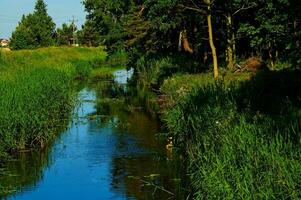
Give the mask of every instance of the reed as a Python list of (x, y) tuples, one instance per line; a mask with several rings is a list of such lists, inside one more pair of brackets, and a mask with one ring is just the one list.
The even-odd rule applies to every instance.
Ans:
[[(298, 90), (293, 90), (292, 86), (298, 88), (300, 83), (297, 72), (289, 72), (281, 71), (277, 72), (270, 72), (265, 75), (259, 75), (244, 81), (222, 81), (218, 82), (208, 81), (207, 75), (182, 75), (168, 79), (162, 87), (170, 102), (165, 110), (163, 117), (165, 123), (173, 140), (174, 147), (177, 147), (182, 154), (186, 155), (188, 168), (187, 172), (190, 176), (194, 199), (299, 199), (301, 195), (300, 189), (301, 181), (301, 125), (300, 107), (296, 98)], [(277, 84), (279, 80), (282, 84)]]
[(89, 72), (93, 64), (105, 59), (106, 53), (100, 48), (44, 48), (36, 50), (24, 50), (2, 54), (0, 58), (0, 112), (0, 159), (6, 157), (12, 152), (24, 149), (40, 147), (44, 147), (47, 142), (54, 138), (58, 131), (66, 125), (72, 106), (72, 83), (75, 78), (83, 78), (89, 76)]

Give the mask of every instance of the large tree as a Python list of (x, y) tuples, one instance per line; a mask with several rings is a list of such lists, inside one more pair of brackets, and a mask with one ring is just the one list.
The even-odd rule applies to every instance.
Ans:
[(91, 20), (87, 20), (84, 25), (83, 25), (81, 30), (78, 31), (78, 33), (79, 43), (83, 45), (92, 46), (98, 46), (101, 42), (100, 34), (98, 33), (95, 22)]
[(43, 0), (37, 0), (35, 5), (35, 9), (33, 13), (26, 16), (23, 16), (21, 20), (12, 35), (11, 40), (11, 47), (14, 49), (35, 48), (44, 47), (50, 46), (54, 44), (55, 24), (50, 16), (48, 15), (46, 5)]
[(124, 17), (128, 14), (134, 4), (133, 0), (97, 0), (99, 1), (91, 0), (84, 0), (83, 3), (88, 14), (87, 17), (87, 21), (84, 27), (86, 32), (88, 35), (88, 39), (90, 35), (94, 36), (96, 31), (100, 37), (99, 38), (95, 37), (100, 44), (104, 44), (113, 49), (119, 48), (122, 46), (122, 42), (126, 34), (122, 25), (122, 21)]

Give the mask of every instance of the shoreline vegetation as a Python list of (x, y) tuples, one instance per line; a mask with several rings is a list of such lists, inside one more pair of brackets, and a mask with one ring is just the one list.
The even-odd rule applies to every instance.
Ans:
[(0, 128), (0, 159), (2, 160), (8, 157), (11, 153), (25, 150), (37, 147), (43, 148), (47, 143), (53, 139), (58, 132), (66, 126), (72, 106), (72, 86), (75, 79), (79, 79), (83, 80), (88, 79), (112, 78), (114, 71), (125, 68), (119, 65), (110, 68), (102, 65), (102, 63), (115, 61), (106, 61), (106, 54), (103, 47), (93, 48), (81, 48), (53, 47), (51, 48), (43, 48), (35, 50), (23, 50), (4, 53), (1, 53), (0, 64), (0, 114), (1, 125)]
[[(75, 37), (77, 33), (80, 45), (95, 46), (104, 46), (108, 48), (47, 48), (30, 51), (1, 52), (0, 56), (0, 159), (7, 157), (7, 153), (36, 146), (44, 146), (46, 141), (54, 137), (58, 119), (66, 119), (71, 108), (71, 84), (74, 79), (93, 81), (112, 78), (112, 72), (124, 66), (133, 68), (134, 76), (130, 83), (132, 86), (155, 92), (157, 96), (140, 97), (158, 103), (159, 111), (165, 130), (164, 136), (168, 143), (168, 148), (181, 157), (186, 169), (183, 173), (190, 178), (185, 187), (187, 191), (187, 199), (301, 199), (301, 193), (301, 43), (301, 4), (296, 1), (280, 0), (228, 1), (208, 0), (198, 1), (188, 0), (156, 1), (84, 0), (83, 5), (87, 14), (86, 21), (81, 30), (75, 30), (74, 22), (56, 30), (52, 19), (47, 12), (46, 5), (43, 0), (37, 0), (34, 12), (22, 18), (11, 38), (12, 50), (44, 47), (56, 45), (75, 45)], [(49, 22), (41, 24), (41, 18)]]
[[(74, 48), (66, 47), (50, 47), (31, 50), (23, 50), (8, 52), (1, 52), (0, 63), (0, 118), (1, 122), (0, 131), (0, 176), (6, 174), (5, 170), (1, 171), (1, 163), (14, 160), (15, 154), (28, 153), (38, 150), (48, 149), (52, 142), (57, 136), (61, 132), (68, 126), (70, 115), (75, 104), (74, 99), (75, 90), (77, 82), (93, 82), (101, 80), (114, 79), (114, 72), (125, 68), (121, 62), (126, 56), (122, 53), (118, 54), (119, 58), (107, 58), (107, 54), (104, 47), (78, 47)], [(15, 192), (15, 187), (8, 188), (6, 184), (2, 185), (0, 182), (0, 196), (10, 194)]]
[[(146, 77), (140, 71), (137, 81), (144, 79), (139, 85), (148, 88), (159, 87), (159, 94), (156, 98), (160, 108), (160, 116), (166, 129), (173, 151), (186, 157), (184, 161), (191, 181), (187, 186), (196, 199), (209, 198), (232, 198), (238, 194), (243, 198), (263, 198), (268, 195), (283, 198), (289, 196), (296, 200), (300, 195), (299, 188), (301, 179), (300, 106), (300, 71), (287, 69), (271, 71), (267, 70), (260, 70), (255, 73), (248, 71), (235, 74), (225, 71), (221, 80), (215, 82), (210, 73), (194, 74), (183, 73), (165, 77), (161, 67), (169, 69), (171, 60), (164, 60), (151, 63), (157, 66), (158, 70), (151, 75)], [(103, 48), (45, 48), (34, 50), (15, 51), (1, 54), (0, 76), (1, 108), (1, 160), (7, 159), (11, 153), (33, 148), (43, 148), (47, 143), (55, 138), (56, 134), (67, 126), (68, 119), (72, 106), (72, 83), (78, 79), (91, 82), (112, 78), (114, 71), (125, 68), (121, 64), (108, 58)], [(1, 188), (3, 193), (9, 188)], [(123, 53), (121, 57), (127, 57)]]
[[(154, 91), (159, 94), (158, 101), (161, 109), (160, 115), (164, 124), (166, 140), (170, 149), (180, 154), (186, 167), (185, 173), (189, 178), (186, 195), (192, 199), (301, 199), (301, 193), (301, 74), (300, 70), (301, 64), (300, 45), (301, 38), (300, 5), (293, 1), (284, 0), (268, 1), (221, 1), (213, 0), (193, 1), (189, 0), (155, 1), (149, 0), (134, 2), (130, 4), (115, 4), (110, 0), (85, 1), (84, 5), (88, 13), (85, 27), (87, 31), (93, 28), (100, 37), (95, 37), (95, 41), (107, 46), (109, 54), (119, 49), (125, 49), (128, 54), (128, 66), (134, 67), (135, 85)], [(109, 11), (114, 17), (106, 17)]]
[(280, 70), (260, 73), (250, 76), (250, 74), (239, 75), (235, 78), (248, 77), (243, 80), (236, 80), (229, 76), (225, 76), (223, 81), (214, 82), (209, 74), (195, 75), (177, 75), (164, 81), (161, 90), (163, 94), (163, 112), (162, 117), (168, 131), (168, 137), (172, 139), (173, 148), (186, 158), (187, 170), (191, 183), (190, 187), (195, 199), (263, 199), (267, 198), (284, 199), (300, 199), (301, 171), (301, 142), (300, 138), (301, 118), (300, 99), (301, 71)]

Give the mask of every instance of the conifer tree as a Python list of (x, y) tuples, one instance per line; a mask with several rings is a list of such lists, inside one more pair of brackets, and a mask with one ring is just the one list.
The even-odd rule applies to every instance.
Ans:
[(26, 16), (23, 16), (21, 20), (12, 35), (11, 40), (11, 47), (14, 49), (37, 48), (50, 46), (54, 44), (55, 23), (53, 22), (52, 18), (48, 15), (46, 5), (43, 0), (37, 0), (35, 5), (35, 9), (33, 13)]

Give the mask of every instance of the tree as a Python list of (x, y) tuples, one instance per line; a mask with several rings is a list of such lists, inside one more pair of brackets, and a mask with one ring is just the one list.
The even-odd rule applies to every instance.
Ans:
[(98, 46), (101, 42), (100, 36), (96, 28), (95, 29), (96, 25), (92, 20), (87, 20), (84, 25), (83, 25), (81, 30), (78, 31), (78, 33), (79, 43), (84, 45), (91, 46)]
[[(299, 47), (301, 39), (300, 24), (300, 6), (298, 2), (289, 0), (172, 0), (142, 0), (138, 1), (104, 0), (85, 0), (84, 4), (88, 14), (83, 37), (100, 44), (106, 45), (111, 52), (124, 47), (129, 55), (129, 65), (135, 67), (141, 57), (146, 62), (170, 56), (179, 66), (183, 66), (179, 71), (200, 71), (213, 65), (214, 78), (218, 79), (218, 61), (224, 59), (227, 63), (228, 69), (234, 71), (236, 58), (243, 59), (250, 56), (259, 56), (273, 67), (278, 59), (294, 56), (293, 63), (301, 63)], [(211, 51), (212, 58), (209, 63), (208, 56)]]
[(58, 28), (56, 32), (57, 36), (57, 41), (58, 45), (71, 45), (74, 39), (74, 31), (76, 31), (76, 26), (72, 23), (69, 25), (65, 23), (64, 23), (61, 28)]
[(214, 79), (218, 79), (218, 65), (216, 49), (214, 43), (213, 35), (212, 24), (211, 15), (213, 0), (204, 0), (204, 2), (207, 6), (207, 19), (208, 27), (209, 41), (212, 53), (213, 64), (214, 70)]
[(23, 16), (21, 20), (12, 35), (11, 40), (11, 47), (14, 49), (35, 48), (44, 47), (50, 46), (54, 44), (55, 25), (51, 17), (48, 15), (46, 5), (43, 0), (37, 0), (35, 5), (35, 9), (33, 13), (26, 16)]
[(269, 0), (263, 1), (257, 0), (256, 3), (257, 4), (256, 9), (252, 9), (248, 17), (243, 20), (239, 21), (239, 27), (238, 32), (241, 38), (245, 38), (248, 42), (252, 53), (260, 56), (263, 60), (267, 60), (271, 68), (274, 68), (276, 60), (278, 60), (280, 55), (285, 55), (288, 49), (289, 51), (288, 45), (292, 43), (293, 39), (293, 34), (294, 30), (293, 25), (294, 17), (298, 12), (288, 13), (288, 10), (293, 11), (290, 7), (293, 1), (285, 0)]
[(244, 11), (247, 11), (251, 9), (256, 7), (257, 5), (255, 1), (241, 0), (221, 0), (217, 3), (219, 6), (219, 8), (222, 12), (222, 16), (224, 17), (226, 26), (226, 39), (227, 37), (226, 46), (226, 59), (228, 67), (229, 70), (233, 70), (236, 62), (236, 36), (237, 32), (236, 23), (236, 18), (238, 19), (242, 17)]
[[(194, 2), (193, 0), (191, 1), (190, 1), (188, 5), (183, 5), (183, 8), (186, 9), (194, 11), (199, 14), (204, 15), (205, 15), (207, 19), (208, 33), (208, 38), (211, 50), (212, 56), (213, 67), (213, 71), (214, 79), (218, 79), (218, 64), (216, 48), (214, 42), (213, 32), (212, 13), (213, 6), (214, 0), (203, 0), (203, 2)], [(203, 6), (200, 4), (202, 3), (206, 4)], [(203, 7), (205, 6), (206, 8)]]
[(29, 28), (32, 16), (30, 13), (27, 17), (23, 15), (21, 20), (16, 28), (16, 29), (12, 34), (11, 41), (10, 45), (12, 49), (17, 49), (34, 48), (34, 42), (35, 44), (34, 38), (30, 35), (32, 35)]
[(88, 35), (94, 35), (95, 31), (101, 38), (97, 38), (99, 43), (106, 45), (109, 49), (116, 49), (121, 48), (124, 37), (126, 37), (126, 34), (122, 25), (122, 21), (126, 14), (128, 14), (134, 4), (132, 0), (101, 0), (97, 1), (93, 0), (84, 0), (83, 3), (88, 14), (87, 17), (87, 21), (85, 27)]

